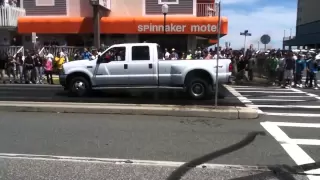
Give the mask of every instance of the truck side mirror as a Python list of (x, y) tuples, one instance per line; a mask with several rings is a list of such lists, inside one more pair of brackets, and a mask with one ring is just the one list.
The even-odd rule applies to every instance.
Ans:
[(97, 60), (96, 63), (99, 64), (103, 61), (103, 57), (100, 55), (99, 55)]
[(103, 63), (107, 63), (111, 62), (111, 58), (112, 57), (108, 56), (103, 57), (105, 56), (99, 56), (97, 60), (97, 64)]

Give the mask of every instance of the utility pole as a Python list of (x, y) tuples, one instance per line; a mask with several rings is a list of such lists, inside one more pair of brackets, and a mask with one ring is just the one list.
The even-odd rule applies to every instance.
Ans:
[(250, 34), (248, 30), (243, 31), (245, 32), (240, 32), (240, 35), (245, 37), (244, 40), (244, 56), (246, 52), (246, 42), (247, 36), (252, 36), (251, 32)]

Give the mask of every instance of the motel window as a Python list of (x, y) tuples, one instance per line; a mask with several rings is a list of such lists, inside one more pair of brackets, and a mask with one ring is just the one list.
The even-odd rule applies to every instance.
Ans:
[(158, 0), (158, 4), (179, 4), (179, 0)]
[(55, 4), (55, 0), (36, 0), (36, 6), (54, 6)]
[(133, 46), (132, 49), (132, 61), (145, 61), (145, 60), (149, 61), (150, 59), (150, 51), (149, 46)]

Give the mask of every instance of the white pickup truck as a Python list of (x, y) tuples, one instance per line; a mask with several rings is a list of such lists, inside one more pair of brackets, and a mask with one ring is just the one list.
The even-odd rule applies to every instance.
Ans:
[[(59, 76), (61, 85), (73, 95), (78, 96), (83, 96), (94, 89), (147, 89), (151, 90), (164, 89), (168, 89), (181, 90), (188, 93), (189, 96), (194, 99), (211, 99), (213, 95), (215, 84), (216, 60), (163, 60), (163, 54), (157, 43), (129, 43), (127, 44), (117, 44), (110, 47), (100, 55), (97, 59), (91, 60), (82, 60), (69, 62), (64, 64)], [(221, 59), (219, 62), (219, 72), (218, 83), (221, 84), (228, 82), (232, 69), (231, 59)]]

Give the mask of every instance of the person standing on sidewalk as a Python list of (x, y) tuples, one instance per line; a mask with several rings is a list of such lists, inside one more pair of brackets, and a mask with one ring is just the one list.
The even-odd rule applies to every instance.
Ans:
[[(10, 55), (9, 54), (6, 68), (6, 72), (9, 80), (10, 85), (11, 83), (15, 83), (16, 81), (16, 75), (15, 70), (16, 66), (16, 62), (12, 55)], [(13, 80), (11, 79), (12, 77), (13, 79)]]
[(280, 51), (279, 50), (276, 54), (277, 59), (279, 60), (278, 64), (277, 73), (278, 82), (278, 86), (281, 86), (282, 80), (283, 82), (284, 74), (284, 69), (285, 59), (282, 55)]
[(303, 74), (302, 74), (306, 67), (305, 61), (304, 57), (305, 59), (304, 55), (298, 55), (298, 59), (296, 61), (296, 67), (295, 76), (294, 81), (295, 79), (294, 85), (295, 87), (299, 87), (302, 88), (302, 78)]
[(53, 84), (53, 80), (52, 76), (53, 72), (53, 56), (51, 53), (51, 57), (49, 53), (46, 57), (46, 59), (44, 65), (44, 71), (47, 79), (47, 83), (49, 84)]
[(0, 52), (0, 79), (4, 84), (5, 82), (5, 76), (4, 78), (5, 74), (5, 72), (6, 66), (5, 68), (7, 59), (7, 54), (4, 52)]
[(250, 81), (253, 81), (253, 75), (254, 77), (253, 73), (253, 69), (255, 65), (255, 60), (253, 56), (252, 57), (252, 52), (247, 51), (246, 60), (247, 58), (247, 62), (248, 66), (247, 64), (248, 77)]
[(23, 83), (24, 74), (23, 70), (23, 66), (24, 62), (22, 53), (20, 51), (16, 56), (16, 72), (17, 76), (19, 76), (20, 83)]
[(316, 91), (318, 88), (317, 79), (317, 75), (319, 68), (318, 62), (317, 62), (315, 58), (316, 54), (312, 54), (312, 59), (308, 62), (307, 67), (307, 71), (309, 72), (310, 80), (309, 78), (310, 82), (309, 88), (310, 87), (312, 87), (312, 81), (314, 82), (313, 87)]
[[(292, 84), (293, 74), (295, 70), (295, 61), (293, 57), (293, 52), (291, 51), (289, 51), (285, 59), (284, 70), (284, 71), (283, 88), (287, 87), (290, 88)], [(288, 83), (288, 86), (286, 86), (286, 83)]]
[(275, 52), (271, 52), (271, 54), (269, 58), (267, 59), (268, 63), (268, 68), (269, 78), (269, 82), (271, 85), (275, 85), (277, 72), (277, 68), (279, 67), (279, 59), (276, 57), (276, 53)]
[(27, 55), (25, 58), (24, 65), (25, 79), (25, 83), (27, 84), (31, 84), (32, 82), (31, 83), (32, 79), (32, 72), (34, 68), (34, 61), (32, 56), (30, 52), (28, 50)]
[(306, 56), (305, 62), (306, 66), (306, 75), (305, 88), (312, 87), (311, 83), (312, 84), (310, 80), (310, 73), (308, 69), (309, 63), (312, 59), (311, 56), (311, 55), (309, 52)]
[(42, 59), (39, 54), (35, 54), (34, 58), (35, 68), (35, 75), (34, 80), (36, 84), (42, 84), (42, 76), (43, 72), (42, 65)]

